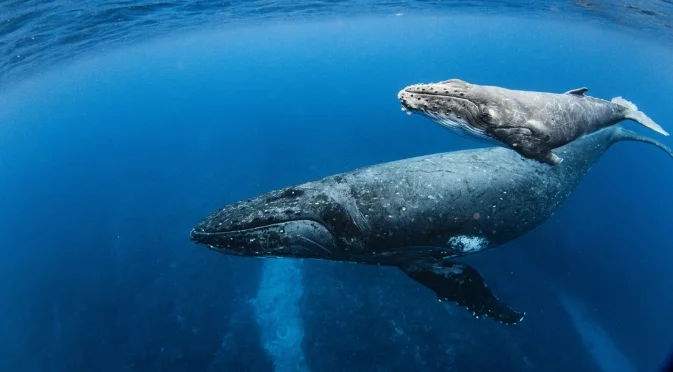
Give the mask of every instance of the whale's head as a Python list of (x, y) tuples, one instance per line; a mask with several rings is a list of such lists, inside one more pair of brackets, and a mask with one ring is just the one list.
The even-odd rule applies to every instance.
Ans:
[(498, 120), (499, 114), (495, 107), (489, 106), (487, 100), (479, 86), (471, 84), (459, 79), (453, 79), (435, 83), (410, 85), (401, 90), (398, 95), (403, 110), (409, 114), (416, 113), (426, 116), (438, 124), (455, 133), (489, 142), (499, 142), (490, 135), (488, 130), (492, 123)]
[(191, 232), (191, 240), (225, 254), (241, 256), (262, 257), (322, 258), (329, 258), (338, 253), (337, 247), (347, 242), (348, 237), (352, 238), (353, 231), (349, 231), (351, 219), (341, 205), (326, 195), (308, 188), (290, 187), (281, 190), (270, 192), (255, 198), (230, 204), (213, 213), (195, 227)]

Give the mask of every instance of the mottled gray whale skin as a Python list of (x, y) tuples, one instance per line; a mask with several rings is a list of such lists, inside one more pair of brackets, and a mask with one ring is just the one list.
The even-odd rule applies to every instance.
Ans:
[(526, 158), (534, 159), (555, 166), (563, 160), (551, 150), (567, 144), (580, 137), (628, 119), (633, 120), (663, 135), (669, 134), (643, 113), (632, 103), (620, 97), (607, 101), (585, 95), (587, 88), (579, 88), (560, 94), (541, 92), (514, 90), (499, 87), (472, 84), (459, 79), (452, 79), (438, 83), (410, 85), (397, 93), (403, 110), (409, 113), (420, 113), (446, 128), (459, 134), (492, 142), (511, 148)]
[(449, 259), (493, 248), (519, 237), (543, 223), (564, 201), (590, 168), (613, 143), (623, 140), (633, 140), (651, 143), (671, 153), (667, 148), (655, 141), (617, 127), (611, 127), (575, 141), (558, 150), (566, 161), (554, 167), (521, 157), (514, 152), (501, 147), (460, 151), (424, 156), (381, 164), (266, 193), (255, 198), (230, 204), (213, 213), (191, 231), (191, 240), (223, 253), (239, 256), (305, 258), (396, 266), (412, 278), (436, 292), (438, 299), (455, 302), (479, 316), (487, 316), (506, 324), (521, 321), (523, 314), (513, 310), (495, 297), (478, 272), (470, 266)]

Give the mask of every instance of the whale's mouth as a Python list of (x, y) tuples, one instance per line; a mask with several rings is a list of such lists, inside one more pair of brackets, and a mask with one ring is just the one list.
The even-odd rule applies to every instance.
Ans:
[(282, 230), (283, 227), (294, 223), (310, 223), (315, 221), (302, 219), (292, 220), (290, 219), (286, 221), (265, 224), (257, 225), (251, 225), (247, 227), (242, 226), (233, 228), (216, 231), (207, 231), (206, 229), (198, 227), (194, 228), (190, 233), (190, 238), (197, 243), (204, 244), (209, 244), (213, 239), (224, 238), (230, 238), (262, 231), (268, 231), (277, 229)]
[(231, 255), (255, 257), (278, 257), (311, 258), (330, 256), (333, 252), (334, 240), (330, 232), (324, 225), (312, 220), (297, 219), (250, 228), (216, 232), (207, 232), (194, 229), (190, 235), (192, 241), (205, 245), (214, 250)]

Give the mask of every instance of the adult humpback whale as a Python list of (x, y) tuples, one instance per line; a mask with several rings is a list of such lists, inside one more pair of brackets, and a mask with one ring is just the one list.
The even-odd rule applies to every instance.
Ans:
[(653, 144), (673, 155), (670, 150), (655, 141), (618, 127), (611, 127), (574, 141), (558, 150), (566, 160), (552, 169), (539, 162), (522, 158), (514, 152), (501, 147), (450, 152), (385, 163), (266, 193), (253, 199), (230, 204), (213, 213), (192, 230), (191, 239), (222, 253), (241, 256), (307, 258), (397, 266), (410, 277), (436, 292), (438, 299), (455, 302), (479, 316), (484, 315), (508, 324), (519, 322), (524, 314), (513, 310), (496, 298), (477, 271), (468, 265), (450, 259), (495, 247), (520, 236), (538, 226), (554, 212), (608, 147), (617, 141), (632, 140)]
[(403, 110), (410, 113), (419, 112), (451, 131), (504, 145), (513, 149), (523, 156), (556, 166), (563, 159), (551, 151), (584, 135), (615, 124), (626, 119), (631, 119), (661, 134), (669, 134), (638, 109), (634, 104), (619, 97), (608, 101), (584, 95), (588, 88), (579, 88), (560, 94), (505, 89), (500, 87), (471, 84), (459, 79), (452, 79), (438, 83), (410, 85), (397, 93)]

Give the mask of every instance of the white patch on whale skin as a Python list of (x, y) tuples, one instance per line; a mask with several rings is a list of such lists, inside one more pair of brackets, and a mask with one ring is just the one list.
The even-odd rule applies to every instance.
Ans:
[(485, 249), (489, 243), (487, 239), (480, 236), (459, 235), (451, 237), (448, 241), (449, 246), (453, 249), (458, 250), (464, 253), (468, 253), (475, 252)]

